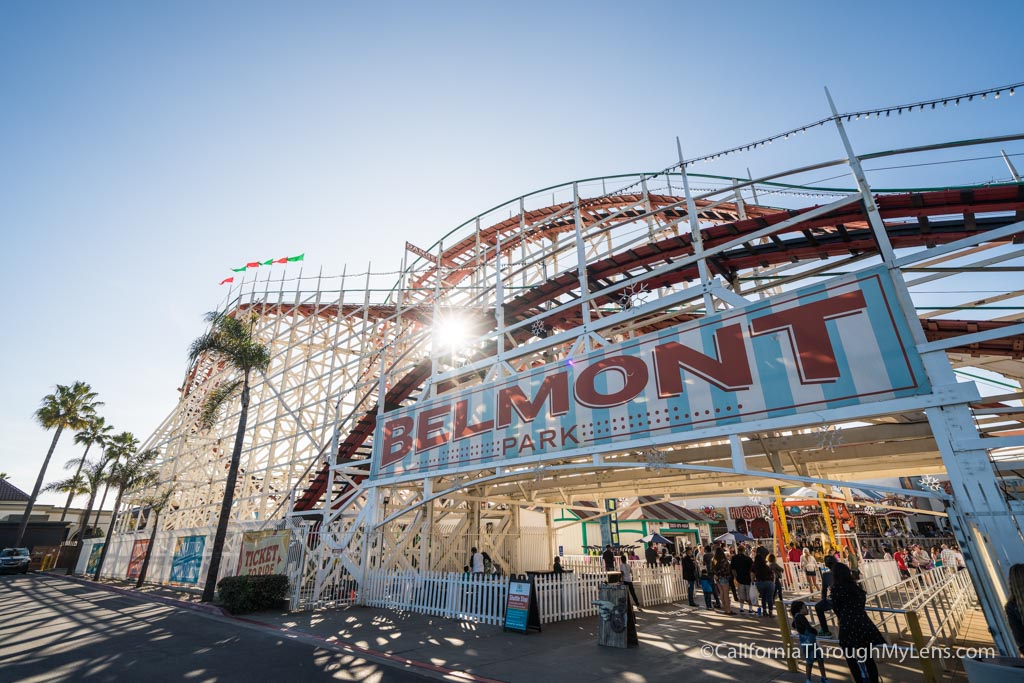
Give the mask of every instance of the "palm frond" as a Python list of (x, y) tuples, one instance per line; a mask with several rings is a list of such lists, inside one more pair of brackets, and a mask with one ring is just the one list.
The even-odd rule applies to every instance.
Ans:
[(238, 379), (222, 384), (211, 391), (205, 399), (202, 405), (198, 422), (200, 428), (205, 430), (211, 428), (218, 418), (224, 406), (235, 394), (241, 386), (243, 380)]

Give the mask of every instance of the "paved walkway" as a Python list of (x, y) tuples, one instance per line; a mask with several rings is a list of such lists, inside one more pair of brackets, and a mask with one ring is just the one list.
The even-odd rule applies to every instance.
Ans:
[[(353, 652), (389, 660), (401, 666), (469, 674), (473, 677), (516, 683), (570, 683), (577, 681), (595, 683), (677, 683), (682, 679), (695, 682), (804, 682), (803, 674), (788, 672), (785, 660), (753, 652), (734, 658), (727, 657), (729, 649), (781, 647), (779, 629), (776, 620), (749, 616), (732, 616), (678, 604), (654, 606), (638, 614), (639, 647), (623, 650), (597, 646), (597, 616), (547, 625), (541, 631), (528, 634), (508, 633), (497, 627), (387, 610), (353, 607), (298, 613), (265, 613), (244, 616), (243, 622), (299, 637), (351, 648)], [(884, 681), (905, 683), (924, 680), (914, 661), (881, 663)], [(151, 587), (139, 595), (198, 601), (198, 596), (166, 587)], [(826, 663), (831, 681), (852, 680), (843, 660), (834, 659)], [(945, 681), (965, 681), (958, 664), (943, 676)], [(718, 654), (710, 650), (718, 645)]]

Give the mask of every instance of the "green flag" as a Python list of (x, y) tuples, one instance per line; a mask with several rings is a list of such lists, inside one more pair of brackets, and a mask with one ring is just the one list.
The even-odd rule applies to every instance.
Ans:
[(262, 265), (266, 265), (268, 266), (273, 264), (273, 259), (269, 259), (269, 260), (262, 262)]
[(303, 253), (296, 256), (287, 258), (288, 262), (295, 262), (304, 261), (304, 253)]
[(236, 268), (230, 269), (234, 272), (243, 272), (247, 270), (247, 266), (244, 266), (240, 268)]

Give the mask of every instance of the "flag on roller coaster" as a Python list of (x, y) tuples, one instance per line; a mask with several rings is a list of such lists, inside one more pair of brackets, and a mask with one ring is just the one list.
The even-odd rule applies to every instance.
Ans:
[(234, 282), (234, 277), (229, 277), (222, 280), (219, 284), (221, 285)]
[(269, 266), (275, 264), (284, 264), (304, 261), (304, 253), (290, 257), (283, 257), (275, 259), (270, 259), (260, 262), (261, 261), (248, 262), (245, 266), (238, 268), (232, 268), (232, 272), (243, 272), (250, 268), (257, 268), (261, 266)]

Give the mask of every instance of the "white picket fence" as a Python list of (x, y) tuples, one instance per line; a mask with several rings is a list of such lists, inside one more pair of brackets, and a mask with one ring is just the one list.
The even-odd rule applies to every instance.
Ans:
[[(386, 571), (370, 572), (359, 596), (359, 602), (368, 606), (419, 613), (447, 618), (499, 625), (503, 619), (509, 580), (508, 576), (499, 576), (445, 572)], [(607, 581), (607, 573), (602, 570), (593, 571), (589, 566), (582, 571), (534, 575), (534, 581), (542, 624), (595, 615), (596, 611), (592, 604), (597, 598), (599, 584)], [(677, 567), (638, 567), (633, 570), (634, 587), (644, 606), (680, 601), (686, 598), (686, 583)]]

